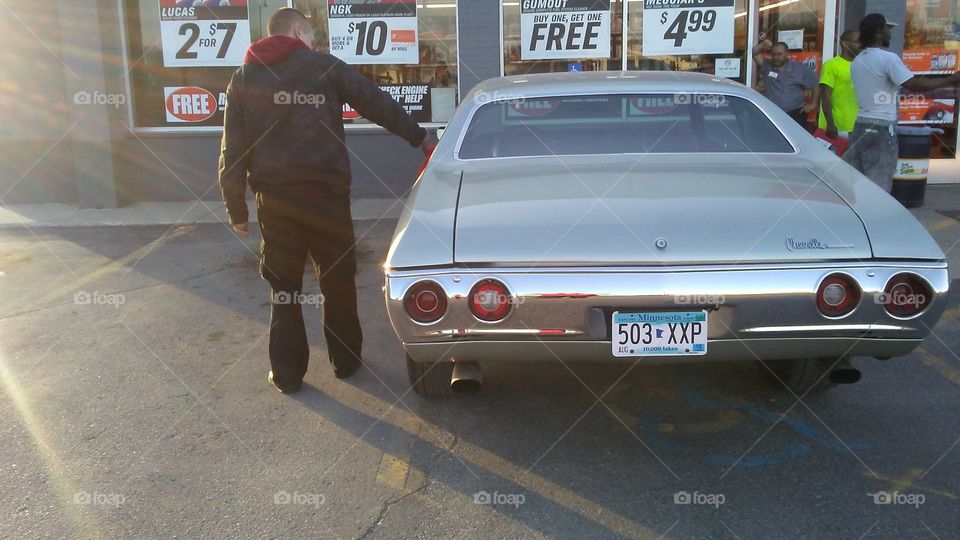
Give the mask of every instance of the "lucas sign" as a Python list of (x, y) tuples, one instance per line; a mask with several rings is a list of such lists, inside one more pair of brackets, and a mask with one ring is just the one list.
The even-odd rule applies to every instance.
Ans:
[(250, 43), (250, 27), (246, 0), (214, 0), (206, 2), (185, 2), (181, 0), (160, 0), (160, 26), (164, 67), (197, 67), (238, 66), (242, 64), (243, 55)]
[(706, 54), (724, 54), (733, 52), (734, 38), (735, 0), (644, 0), (642, 54), (646, 56)]
[(521, 60), (608, 58), (610, 54), (610, 31), (611, 17), (609, 0), (521, 0)]
[(328, 16), (330, 53), (349, 64), (419, 64), (417, 9), (416, 0), (328, 0)]

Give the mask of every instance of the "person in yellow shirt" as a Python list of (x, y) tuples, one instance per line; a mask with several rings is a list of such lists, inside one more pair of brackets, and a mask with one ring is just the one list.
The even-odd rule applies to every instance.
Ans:
[(824, 129), (829, 137), (834, 138), (840, 135), (846, 138), (852, 130), (856, 121), (858, 113), (858, 104), (850, 72), (852, 61), (860, 50), (859, 33), (855, 30), (847, 30), (841, 36), (840, 41), (841, 53), (825, 63), (822, 69), (819, 83), (821, 104), (818, 124), (820, 128)]

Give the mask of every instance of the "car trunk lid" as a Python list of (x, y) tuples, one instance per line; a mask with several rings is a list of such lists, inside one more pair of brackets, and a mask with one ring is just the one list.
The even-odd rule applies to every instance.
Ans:
[(658, 264), (866, 259), (872, 257), (868, 237), (856, 213), (832, 190), (791, 155), (761, 156), (650, 155), (646, 156), (570, 156), (476, 161), (464, 170), (455, 226), (454, 260), (459, 263), (589, 264)]

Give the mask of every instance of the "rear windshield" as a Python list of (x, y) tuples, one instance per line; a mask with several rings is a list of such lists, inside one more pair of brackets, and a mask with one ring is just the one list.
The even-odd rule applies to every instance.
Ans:
[(614, 95), (566, 96), (504, 100), (485, 104), (474, 114), (458, 153), (460, 159), (583, 154), (744, 152), (792, 153), (794, 149), (779, 130), (754, 104), (743, 98), (714, 94), (619, 94)]

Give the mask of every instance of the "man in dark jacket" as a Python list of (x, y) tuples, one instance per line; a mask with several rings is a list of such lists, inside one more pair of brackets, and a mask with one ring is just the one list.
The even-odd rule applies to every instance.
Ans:
[(358, 318), (354, 276), (356, 269), (350, 199), (351, 174), (342, 121), (342, 103), (347, 103), (363, 116), (407, 140), (413, 146), (426, 145), (427, 133), (390, 96), (350, 66), (332, 56), (311, 50), (314, 32), (305, 16), (295, 9), (282, 8), (268, 22), (269, 36), (251, 45), (229, 84), (219, 167), (220, 186), (231, 225), (240, 236), (250, 235), (245, 197), (247, 182), (256, 196), (259, 224), (262, 235), (260, 273), (272, 288), (269, 354), (272, 369), (267, 379), (282, 392), (297, 392), (307, 369), (309, 348), (301, 310), (304, 267), (308, 254), (314, 262), (323, 295), (325, 335), (329, 356), (338, 378), (349, 377), (361, 364), (362, 333)]

